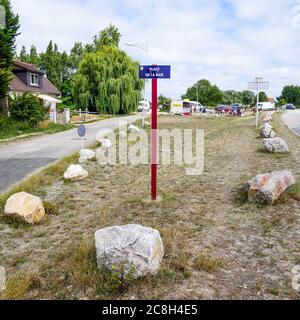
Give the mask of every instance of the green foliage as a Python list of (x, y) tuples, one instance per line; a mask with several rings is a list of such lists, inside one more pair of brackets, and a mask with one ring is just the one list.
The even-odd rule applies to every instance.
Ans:
[(201, 80), (188, 89), (186, 94), (181, 97), (184, 99), (188, 99), (192, 101), (197, 101), (197, 87), (198, 89), (198, 99), (201, 104), (207, 106), (213, 106), (217, 104), (222, 103), (223, 98), (223, 94), (221, 90), (215, 85), (213, 85), (207, 80)]
[[(268, 102), (268, 97), (265, 92), (263, 92), (263, 91), (259, 93), (259, 102)], [(255, 102), (257, 98), (257, 94), (255, 97)]]
[(162, 109), (160, 110), (168, 112), (170, 111), (171, 100), (172, 102), (171, 98), (168, 98), (162, 95), (161, 94), (158, 98), (158, 102), (159, 106), (162, 106)]
[(245, 105), (253, 105), (255, 102), (255, 94), (251, 91), (247, 90), (243, 90), (241, 94), (242, 94), (242, 104)]
[(282, 98), (280, 100), (279, 98), (278, 105), (279, 107), (280, 105), (280, 107), (286, 104), (287, 104), (286, 100)]
[(5, 24), (6, 22), (5, 28), (0, 28), (0, 100), (4, 99), (7, 94), (9, 84), (11, 80), (11, 66), (13, 58), (15, 54), (15, 40), (18, 34), (19, 24), (19, 17), (14, 14), (12, 10), (11, 5), (9, 0), (0, 0), (0, 5), (4, 7), (6, 13), (5, 18)]
[(292, 85), (288, 85), (283, 88), (282, 94), (279, 98), (279, 99), (283, 99), (287, 102), (285, 103), (290, 103), (296, 105), (296, 106), (300, 106), (300, 86)]
[(117, 27), (111, 24), (109, 26), (101, 31), (99, 37), (94, 36), (94, 42), (95, 50), (98, 51), (102, 49), (103, 47), (108, 46), (113, 46), (118, 47), (120, 41), (121, 35)]
[(35, 133), (53, 133), (68, 130), (73, 128), (73, 125), (62, 125), (51, 123), (45, 128), (41, 126), (33, 126), (27, 121), (17, 121), (9, 117), (5, 117), (0, 115), (0, 139), (7, 139), (19, 136), (24, 135)]
[(19, 57), (17, 57), (19, 61), (21, 61), (27, 63), (32, 64), (38, 67), (41, 65), (41, 60), (36, 48), (33, 44), (30, 50), (30, 53), (28, 54), (25, 46), (22, 46), (22, 48)]
[(23, 95), (17, 96), (16, 95), (10, 99), (10, 112), (11, 118), (17, 121), (24, 121), (30, 123), (30, 125), (35, 126), (41, 121), (43, 120), (45, 116), (46, 110), (42, 103), (33, 95), (28, 93), (24, 93)]
[[(99, 36), (95, 36), (92, 43), (84, 45), (80, 42), (75, 43), (69, 54), (65, 52), (59, 52), (57, 44), (50, 41), (46, 51), (39, 54), (38, 53), (34, 45), (30, 48), (30, 53), (27, 53), (26, 48), (23, 46), (18, 59), (21, 61), (32, 64), (41, 69), (46, 73), (49, 80), (61, 91), (63, 103), (60, 107), (67, 107), (72, 108), (74, 104), (72, 93), (72, 80), (74, 75), (78, 70), (80, 64), (86, 53), (94, 53), (100, 50), (106, 46), (111, 46), (118, 47), (121, 35), (117, 27), (110, 25), (106, 28), (99, 32)], [(118, 103), (116, 96), (110, 98), (114, 109)]]
[(242, 93), (237, 91), (232, 90), (228, 90), (223, 93), (223, 103), (225, 104), (242, 103), (243, 97), (242, 98)]
[(124, 52), (113, 46), (102, 47), (102, 50), (94, 53), (90, 53), (85, 55), (73, 80), (73, 94), (75, 105), (79, 108), (111, 114), (128, 114), (136, 110), (141, 96), (141, 92), (144, 82), (138, 78), (138, 63), (134, 61)]
[[(212, 86), (208, 80), (201, 80), (188, 89), (186, 94), (182, 96), (182, 99), (188, 99), (192, 101), (197, 101), (197, 97), (200, 103), (207, 106), (214, 106), (221, 103), (230, 105), (228, 104), (239, 103), (245, 105), (252, 105), (254, 102), (255, 95), (252, 91), (246, 90), (241, 92), (233, 90), (229, 90), (222, 92), (217, 86), (213, 85)], [(198, 87), (198, 95), (197, 92), (197, 85)]]

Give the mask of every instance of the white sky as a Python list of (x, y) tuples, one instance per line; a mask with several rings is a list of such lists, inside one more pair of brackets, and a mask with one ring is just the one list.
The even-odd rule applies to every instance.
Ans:
[(34, 43), (39, 51), (44, 50), (51, 39), (56, 42), (61, 50), (70, 50), (76, 41), (91, 42), (91, 38), (110, 23), (117, 25), (122, 33), (121, 47), (144, 65), (146, 58), (144, 52), (136, 48), (125, 47), (126, 41), (149, 42), (150, 50), (149, 64), (172, 64), (172, 80), (159, 80), (159, 92), (175, 99), (185, 93), (186, 89), (198, 80), (206, 78), (224, 90), (247, 90), (247, 82), (259, 75), (270, 81), (269, 96), (279, 96), (283, 86), (289, 84), (300, 84), (300, 0), (109, 0), (12, 0), (14, 11), (19, 14), (22, 34), (17, 38), (18, 50), (24, 45), (29, 49)]

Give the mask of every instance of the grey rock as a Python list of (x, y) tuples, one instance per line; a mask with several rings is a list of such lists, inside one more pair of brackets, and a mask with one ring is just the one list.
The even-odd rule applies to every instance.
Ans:
[(285, 153), (289, 152), (289, 148), (287, 144), (282, 138), (278, 137), (276, 138), (263, 139), (263, 144), (265, 149), (270, 152), (277, 153)]
[(116, 270), (123, 271), (125, 275), (129, 273), (135, 278), (146, 276), (148, 274), (156, 274), (164, 256), (164, 249), (162, 240), (159, 231), (151, 228), (144, 227), (139, 225), (132, 224), (130, 225), (108, 227), (97, 231), (95, 235), (97, 262), (99, 269), (104, 267), (110, 270), (114, 269)]

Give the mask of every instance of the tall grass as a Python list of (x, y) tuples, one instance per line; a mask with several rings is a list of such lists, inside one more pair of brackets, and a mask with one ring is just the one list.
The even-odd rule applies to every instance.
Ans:
[(11, 119), (13, 118), (5, 117), (0, 115), (0, 139), (6, 139), (33, 133), (52, 133), (67, 130), (74, 127), (71, 125), (62, 125), (51, 123), (50, 122), (45, 126), (40, 125), (34, 126), (26, 121), (18, 121)]

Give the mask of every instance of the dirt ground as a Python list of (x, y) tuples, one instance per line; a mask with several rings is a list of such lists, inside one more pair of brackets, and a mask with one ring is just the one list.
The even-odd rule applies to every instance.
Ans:
[[(273, 206), (262, 206), (250, 204), (243, 200), (241, 189), (246, 181), (257, 174), (286, 169), (291, 170), (299, 182), (300, 176), (300, 139), (286, 128), (277, 115), (274, 123), (275, 129), (289, 144), (291, 152), (285, 155), (276, 155), (263, 152), (262, 141), (255, 128), (254, 117), (236, 118), (189, 118), (162, 116), (158, 119), (160, 128), (197, 128), (205, 130), (205, 172), (199, 176), (187, 176), (183, 166), (159, 166), (159, 193), (162, 201), (154, 204), (149, 201), (149, 166), (101, 166), (93, 161), (85, 166), (91, 175), (81, 182), (67, 183), (60, 178), (50, 186), (41, 186), (35, 193), (59, 208), (59, 214), (50, 216), (42, 225), (31, 227), (11, 224), (0, 219), (0, 264), (6, 268), (10, 284), (2, 298), (17, 299), (104, 299), (108, 298), (129, 299), (299, 299), (300, 293), (292, 288), (293, 267), (300, 264), (300, 201), (287, 196)], [(94, 260), (93, 233), (103, 226), (135, 223), (155, 228), (161, 232), (166, 250), (164, 261), (157, 276), (120, 284), (110, 275), (99, 279)], [(20, 282), (23, 286), (20, 291)]]

